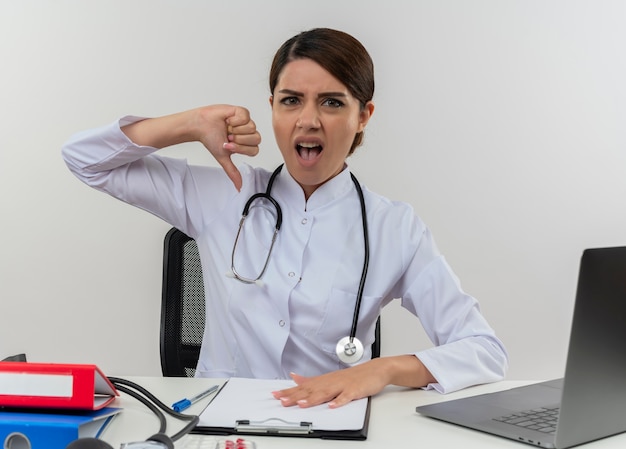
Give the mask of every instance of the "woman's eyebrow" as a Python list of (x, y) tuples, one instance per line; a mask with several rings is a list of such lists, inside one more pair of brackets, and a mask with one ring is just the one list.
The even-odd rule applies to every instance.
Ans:
[(318, 94), (317, 96), (318, 98), (325, 97), (347, 97), (347, 94), (343, 92), (334, 92), (330, 91), (332, 92), (323, 92)]
[[(331, 91), (332, 92), (322, 92), (318, 94), (317, 95), (318, 98), (327, 97), (347, 97), (347, 94), (345, 92), (341, 92), (339, 91), (335, 92)], [(289, 89), (281, 89), (278, 93), (289, 95), (300, 97), (304, 96), (304, 93), (296, 91)]]
[(288, 95), (297, 96), (304, 96), (304, 94), (300, 92), (291, 90), (292, 89), (283, 89), (279, 90), (279, 93)]

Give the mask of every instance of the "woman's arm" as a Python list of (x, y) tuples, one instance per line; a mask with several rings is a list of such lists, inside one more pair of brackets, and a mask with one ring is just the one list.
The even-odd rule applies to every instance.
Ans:
[(195, 141), (201, 142), (215, 158), (239, 191), (242, 184), (241, 176), (230, 158), (232, 154), (242, 154), (252, 156), (258, 154), (261, 137), (247, 109), (238, 106), (220, 105), (212, 105), (161, 117), (145, 119), (133, 117), (120, 120), (122, 134), (110, 126), (99, 129), (80, 132), (71, 137), (62, 149), (63, 156), (69, 168), (81, 179), (87, 183), (96, 175), (125, 165), (142, 158), (159, 149), (181, 143)]
[[(194, 140), (198, 140), (232, 165), (230, 178), (237, 188), (241, 186), (241, 176), (230, 160), (230, 154), (237, 153), (253, 155), (257, 153), (260, 136), (246, 109), (234, 106), (209, 106), (158, 118), (125, 117), (105, 126), (76, 133), (63, 146), (62, 155), (70, 171), (85, 184), (153, 214), (174, 226), (192, 235), (195, 226), (202, 227), (203, 213), (208, 207), (206, 198), (199, 207), (198, 188), (206, 192), (220, 187), (219, 194), (213, 196), (212, 210), (217, 210), (237, 191), (228, 188), (217, 168), (188, 165), (184, 159), (163, 158), (153, 154), (160, 148)], [(196, 178), (192, 172), (205, 174)]]
[(254, 122), (250, 118), (248, 110), (241, 107), (226, 105), (213, 105), (161, 117), (143, 120), (122, 127), (122, 131), (137, 145), (158, 148), (162, 148), (182, 143), (196, 141), (201, 142), (208, 150), (222, 167), (239, 191), (242, 184), (241, 176), (231, 159), (232, 154), (242, 154), (254, 157), (258, 152), (261, 139)]

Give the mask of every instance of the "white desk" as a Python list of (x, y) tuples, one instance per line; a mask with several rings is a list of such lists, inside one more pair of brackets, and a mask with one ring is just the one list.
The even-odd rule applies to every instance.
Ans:
[[(422, 447), (427, 448), (440, 448), (521, 449), (532, 446), (463, 428), (424, 417), (415, 412), (415, 406), (509, 388), (529, 382), (505, 381), (494, 384), (475, 387), (444, 396), (435, 392), (389, 387), (372, 399), (368, 437), (366, 441), (343, 441), (306, 438), (246, 436), (245, 438), (256, 442), (257, 449), (307, 448), (350, 449)], [(134, 399), (123, 394), (114, 405), (125, 409), (104, 432), (103, 439), (113, 445), (115, 449), (119, 448), (120, 443), (144, 440), (158, 430), (158, 420), (147, 408)], [(184, 397), (191, 397), (218, 382), (210, 379), (127, 377), (150, 391), (165, 403), (169, 405)], [(583, 448), (596, 449), (613, 449), (626, 447), (626, 433), (587, 444)], [(168, 422), (168, 435), (175, 433), (186, 424), (171, 418)], [(200, 413), (207, 401), (191, 406), (185, 413)]]

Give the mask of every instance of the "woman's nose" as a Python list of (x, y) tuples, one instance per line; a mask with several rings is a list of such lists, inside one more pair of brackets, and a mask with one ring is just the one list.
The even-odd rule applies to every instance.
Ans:
[(316, 107), (312, 105), (307, 105), (302, 108), (296, 124), (297, 128), (308, 129), (315, 129), (320, 127), (319, 113)]

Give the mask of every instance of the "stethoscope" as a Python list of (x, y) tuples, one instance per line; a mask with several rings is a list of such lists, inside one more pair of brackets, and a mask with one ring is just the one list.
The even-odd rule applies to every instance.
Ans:
[[(282, 163), (271, 175), (265, 192), (256, 193), (250, 197), (244, 206), (232, 252), (231, 261), (231, 272), (227, 275), (244, 283), (249, 284), (263, 285), (261, 279), (267, 268), (274, 244), (282, 223), (282, 211), (280, 205), (271, 195), (272, 186), (283, 165)], [(274, 208), (276, 212), (276, 221), (271, 242), (265, 262), (258, 276), (251, 278), (243, 276), (235, 269), (235, 254), (244, 223), (254, 202), (259, 199), (266, 199)], [(356, 336), (360, 308), (369, 262), (369, 240), (364, 196), (359, 183), (355, 176), (351, 173), (351, 178), (356, 188), (359, 198), (361, 209), (364, 243), (364, 260), (353, 317), (350, 335), (340, 339), (336, 346), (336, 354), (341, 361), (347, 364), (354, 364), (362, 358), (364, 351), (362, 343)]]

